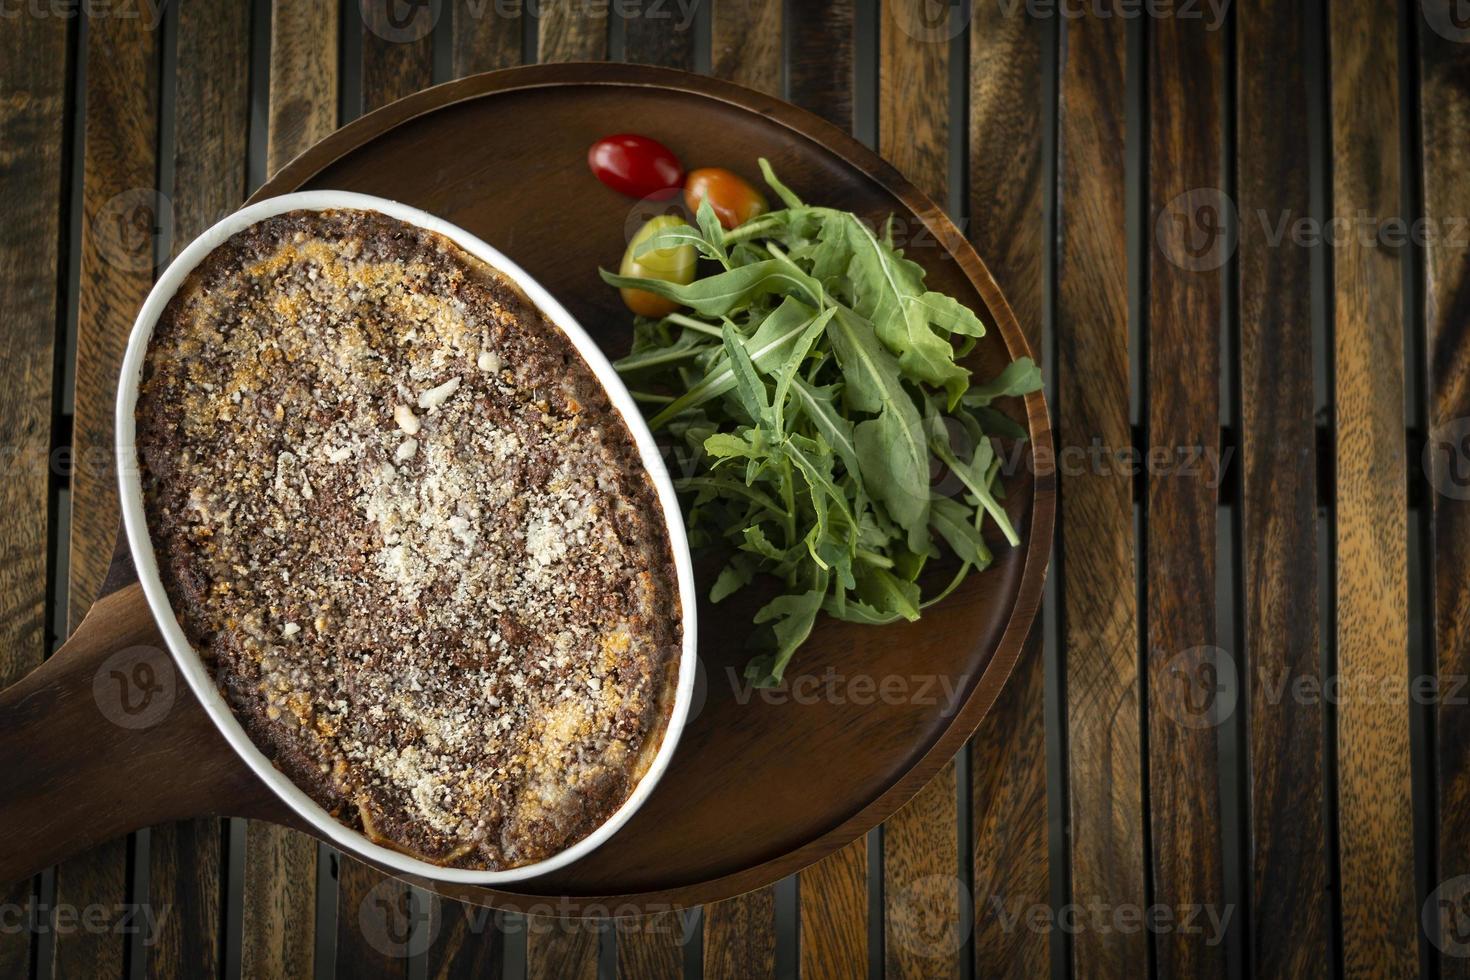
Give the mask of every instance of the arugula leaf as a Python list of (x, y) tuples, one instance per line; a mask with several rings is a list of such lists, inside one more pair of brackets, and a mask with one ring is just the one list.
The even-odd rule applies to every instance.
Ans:
[(920, 418), (909, 395), (903, 390), (897, 364), (890, 353), (877, 343), (872, 328), (854, 314), (840, 308), (829, 324), (828, 332), (839, 364), (843, 369), (849, 403), (862, 412), (877, 413), (877, 418), (858, 423), (854, 429), (854, 446), (861, 475), (873, 497), (884, 504), (890, 516), (908, 532), (909, 545), (915, 550), (925, 550), (928, 541), (929, 463)]
[[(777, 684), (821, 612), (847, 621), (876, 625), (914, 619), (992, 561), (990, 537), (1019, 540), (1000, 501), (1005, 497), (992, 438), (1025, 438), (1026, 431), (991, 405), (997, 399), (1026, 393), (1040, 385), (1040, 373), (1028, 359), (1018, 360), (992, 379), (973, 384), (961, 359), (985, 334), (983, 323), (961, 303), (925, 287), (923, 269), (894, 247), (892, 219), (880, 231), (848, 212), (804, 204), (761, 160), (761, 170), (784, 207), (726, 232), (704, 202), (693, 223), (650, 240), (647, 249), (692, 243), (711, 271), (687, 285), (601, 274), (609, 284), (646, 289), (689, 308), (658, 319), (637, 319), (632, 350), (617, 369), (636, 380), (653, 428), (669, 431), (684, 477), (676, 485), (685, 498), (691, 545), (724, 549), (727, 558), (708, 595), (719, 602), (763, 576), (777, 580), (782, 590), (755, 615), (761, 653), (748, 664), (746, 676), (759, 685)], [(957, 497), (938, 497), (930, 487), (932, 465), (949, 468), (964, 487)], [(953, 555), (936, 580), (931, 563)]]
[[(813, 318), (812, 308), (795, 299), (787, 298), (777, 310), (765, 318), (753, 337), (741, 344), (752, 363), (762, 365), (780, 356), (784, 348), (796, 342), (801, 336)], [(671, 419), (690, 409), (695, 408), (734, 389), (736, 382), (734, 369), (727, 360), (673, 402), (658, 412), (649, 422), (651, 428), (658, 429)]]
[(1040, 369), (1029, 357), (1022, 357), (1011, 362), (994, 378), (989, 381), (971, 385), (961, 399), (966, 406), (987, 406), (998, 397), (1024, 395), (1041, 389), (1043, 381)]
[(759, 297), (774, 293), (797, 294), (811, 306), (818, 305), (822, 289), (816, 281), (793, 270), (790, 265), (773, 259), (736, 267), (736, 268), (684, 285), (651, 278), (623, 276), (599, 269), (603, 281), (614, 287), (642, 289), (673, 300), (707, 316), (723, 316)]
[(808, 638), (826, 591), (827, 575), (819, 571), (813, 576), (816, 581), (815, 587), (801, 593), (781, 596), (768, 603), (757, 612), (754, 618), (756, 624), (771, 623), (775, 642), (775, 652), (752, 659), (746, 667), (745, 677), (758, 686), (774, 686), (780, 683), (786, 667), (795, 651)]

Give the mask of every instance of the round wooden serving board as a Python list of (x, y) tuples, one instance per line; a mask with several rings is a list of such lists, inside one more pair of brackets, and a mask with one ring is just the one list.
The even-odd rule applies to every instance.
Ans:
[[(1039, 392), (1004, 407), (1031, 432), (1024, 464), (1007, 478), (1007, 507), (1023, 540), (1017, 549), (995, 541), (996, 563), (913, 624), (869, 627), (822, 620), (788, 671), (789, 692), (767, 698), (740, 683), (750, 606), (700, 604), (700, 693), (672, 766), (644, 807), (612, 841), (578, 864), (517, 886), (514, 892), (417, 882), (457, 899), (512, 908), (553, 897), (659, 906), (707, 903), (774, 882), (855, 839), (903, 804), (955, 754), (997, 698), (1039, 607), (1053, 524), (1054, 484), (1046, 406)], [(609, 132), (639, 131), (667, 143), (688, 166), (722, 165), (758, 182), (757, 156), (769, 157), (778, 175), (804, 199), (851, 210), (879, 222), (892, 213), (908, 256), (927, 268), (929, 284), (972, 306), (990, 329), (970, 361), (982, 376), (1029, 352), (1009, 307), (982, 262), (941, 210), (868, 149), (816, 117), (770, 97), (710, 78), (648, 67), (576, 64), (528, 67), (476, 76), (427, 90), (360, 119), (307, 151), (258, 191), (255, 200), (298, 189), (333, 188), (377, 194), (425, 209), (465, 228), (511, 256), (561, 300), (613, 357), (627, 351), (632, 320), (596, 270), (618, 264), (630, 223), (649, 212), (592, 179), (585, 162), (588, 145)], [(152, 823), (209, 813), (296, 822), (232, 754), (180, 682), (167, 717), (143, 728), (120, 726), (106, 691), (146, 674), (111, 678), (116, 650), (137, 645), (157, 678), (173, 675), (123, 551), (95, 608), (73, 639), (38, 671), (0, 695), (0, 821), (14, 845), (0, 859), (0, 880), (12, 880), (91, 843)]]

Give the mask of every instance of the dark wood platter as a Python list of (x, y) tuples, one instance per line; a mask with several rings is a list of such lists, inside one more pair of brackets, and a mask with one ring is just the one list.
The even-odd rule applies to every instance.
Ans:
[[(1040, 604), (1055, 506), (1050, 436), (1044, 399), (1038, 392), (1007, 407), (1031, 435), (1007, 481), (1007, 507), (1023, 540), (1017, 549), (996, 541), (997, 562), (915, 623), (873, 628), (823, 620), (788, 672), (789, 692), (766, 699), (735, 680), (745, 659), (748, 609), (700, 604), (701, 684), (674, 763), (647, 803), (610, 843), (568, 868), (516, 886), (515, 892), (415, 882), (463, 901), (514, 908), (566, 895), (582, 909), (684, 906), (719, 900), (779, 880), (855, 839), (900, 807), (951, 758), (979, 723), (1004, 685)], [(562, 301), (610, 355), (626, 351), (631, 319), (595, 270), (617, 264), (629, 225), (651, 211), (603, 187), (586, 171), (585, 150), (597, 136), (628, 130), (665, 141), (691, 166), (723, 165), (757, 178), (756, 158), (764, 155), (798, 195), (880, 221), (891, 213), (908, 256), (927, 268), (929, 283), (973, 307), (990, 329), (970, 361), (982, 376), (1031, 351), (987, 268), (943, 212), (876, 155), (828, 123), (779, 100), (712, 78), (647, 67), (571, 63), (488, 73), (432, 88), (365, 116), (308, 150), (257, 191), (256, 200), (299, 189), (333, 188), (381, 195), (419, 207), (460, 225), (511, 256)], [(0, 881), (19, 878), (89, 845), (156, 822), (208, 814), (244, 816), (300, 826), (234, 756), (182, 683), (178, 683), (121, 548), (100, 600), (71, 640), (39, 670), (0, 694), (0, 822), (10, 839), (0, 856)], [(147, 726), (116, 725), (99, 695), (123, 648), (138, 648), (118, 683), (124, 688), (141, 663), (174, 700), (166, 716)]]

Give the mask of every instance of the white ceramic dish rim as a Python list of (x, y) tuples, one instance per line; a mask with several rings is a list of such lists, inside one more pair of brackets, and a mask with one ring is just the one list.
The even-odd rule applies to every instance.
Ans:
[[(285, 194), (248, 206), (219, 221), (188, 245), (157, 279), (134, 324), (123, 360), (116, 410), (116, 441), (122, 516), (141, 587), (176, 664), (212, 721), (257, 776), (326, 840), (396, 871), (438, 881), (489, 886), (525, 880), (564, 867), (592, 852), (613, 836), (645, 801), (668, 766), (689, 713), (696, 670), (696, 621), (692, 565), (682, 517), (666, 465), (635, 403), (609, 361), (569, 312), (527, 273), (498, 250), (459, 227), (419, 209), (376, 196), (341, 191), (323, 190)], [(500, 872), (440, 867), (377, 844), (333, 818), (266, 758), (245, 733), (178, 623), (163, 585), (146, 525), (136, 451), (134, 413), (147, 346), (157, 320), (185, 278), (214, 248), (253, 223), (290, 210), (370, 209), (444, 236), (510, 278), (555, 326), (565, 333), (594, 373), (633, 436), (660, 503), (675, 564), (682, 616), (683, 639), (675, 701), (661, 745), (650, 767), (623, 805), (588, 836), (546, 860)]]

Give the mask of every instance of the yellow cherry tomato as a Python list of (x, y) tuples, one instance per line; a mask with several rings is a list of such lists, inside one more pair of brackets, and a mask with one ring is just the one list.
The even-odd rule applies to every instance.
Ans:
[(761, 193), (740, 176), (724, 168), (698, 168), (688, 173), (684, 192), (685, 202), (691, 213), (697, 214), (700, 202), (706, 198), (725, 230), (733, 229), (768, 210), (767, 202)]
[[(681, 245), (670, 248), (655, 249), (640, 256), (636, 255), (644, 243), (660, 232), (688, 224), (676, 215), (661, 215), (647, 221), (632, 238), (623, 256), (619, 271), (621, 275), (656, 279), (667, 282), (686, 285), (694, 280), (697, 256), (693, 245)], [(648, 317), (661, 317), (675, 310), (679, 306), (674, 301), (643, 289), (621, 288), (620, 293), (625, 304), (633, 313)]]

